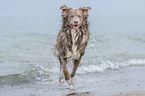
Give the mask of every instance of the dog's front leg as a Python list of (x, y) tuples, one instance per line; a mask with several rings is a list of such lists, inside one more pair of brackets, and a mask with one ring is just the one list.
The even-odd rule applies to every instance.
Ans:
[(67, 68), (67, 59), (62, 57), (60, 57), (60, 58), (62, 65), (64, 75), (66, 82), (70, 84), (71, 82), (71, 80), (69, 72)]
[(77, 60), (74, 60), (74, 64), (73, 69), (71, 74), (71, 78), (73, 78), (74, 77), (79, 64), (81, 59)]

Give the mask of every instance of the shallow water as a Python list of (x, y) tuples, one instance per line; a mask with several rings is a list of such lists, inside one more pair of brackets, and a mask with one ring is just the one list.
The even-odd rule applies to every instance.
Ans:
[[(109, 91), (120, 90), (127, 89), (126, 85), (130, 84), (130, 89), (133, 89), (135, 87), (139, 89), (144, 89), (145, 83), (144, 73), (145, 65), (145, 27), (145, 18), (144, 20), (145, 15), (144, 6), (145, 2), (142, 0), (108, 0), (96, 0), (93, 2), (90, 0), (71, 0), (68, 3), (68, 0), (54, 0), (50, 2), (49, 0), (34, 0), (12, 0), (0, 0), (0, 96), (66, 96), (70, 96), (74, 95), (79, 96), (83, 96), (87, 95), (94, 96), (92, 92)], [(86, 49), (85, 55), (83, 57), (83, 62), (82, 66), (78, 68), (76, 75), (74, 79), (75, 84), (75, 88), (70, 89), (68, 85), (65, 83), (61, 85), (58, 81), (59, 75), (59, 63), (57, 59), (53, 54), (51, 48), (56, 41), (57, 34), (61, 26), (61, 10), (58, 8), (63, 5), (67, 5), (68, 7), (77, 8), (85, 6), (90, 6), (93, 10), (89, 10), (90, 34), (91, 32), (89, 43)], [(69, 69), (71, 69), (72, 64), (71, 61), (68, 65)], [(124, 70), (126, 69), (128, 70), (129, 67), (129, 71)]]
[[(56, 57), (52, 54), (51, 48), (55, 42), (57, 34), (50, 34), (30, 33), (26, 33), (4, 34), (0, 36), (0, 45), (1, 43), (0, 52), (0, 92), (1, 96), (12, 96), (10, 95), (17, 96), (49, 96), (56, 96), (65, 95), (69, 93), (76, 94), (84, 95), (90, 93), (88, 92), (96, 87), (97, 90), (97, 84), (106, 81), (109, 77), (109, 73), (105, 73), (110, 70), (115, 70), (112, 72), (124, 72), (120, 69), (122, 69), (133, 66), (145, 66), (145, 52), (144, 54), (145, 46), (145, 41), (144, 37), (145, 33), (141, 32), (140, 33), (136, 32), (132, 33), (126, 32), (122, 33), (118, 32), (112, 32), (111, 34), (106, 32), (101, 33), (101, 32), (96, 33), (92, 32), (86, 51), (85, 55), (83, 57), (83, 65), (77, 69), (77, 73), (74, 79), (75, 83), (75, 88), (70, 90), (67, 84), (60, 85), (58, 81), (59, 75), (59, 63)], [(72, 64), (70, 61), (69, 68)], [(79, 93), (72, 93), (75, 92), (79, 91)]]

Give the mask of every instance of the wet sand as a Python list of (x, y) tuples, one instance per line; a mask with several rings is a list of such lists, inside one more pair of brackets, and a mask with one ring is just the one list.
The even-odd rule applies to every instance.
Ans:
[(94, 94), (89, 92), (75, 93), (71, 93), (65, 96), (145, 96), (145, 92), (144, 91), (140, 92), (140, 91), (137, 92), (133, 91), (135, 92), (131, 92), (117, 93), (110, 93), (102, 94), (104, 93), (100, 94)]
[(115, 70), (106, 71), (104, 74), (109, 74), (107, 75), (108, 80), (104, 82), (99, 82), (96, 84), (95, 84), (91, 86), (95, 88), (92, 88), (90, 91), (88, 87), (88, 90), (79, 91), (75, 91), (71, 93), (69, 93), (65, 95), (62, 96), (145, 96), (145, 75), (144, 77), (145, 70), (145, 66), (136, 67), (138, 66), (132, 66), (134, 67), (123, 68), (119, 71), (114, 72)]
[[(109, 95), (112, 96), (145, 96), (145, 92), (144, 91), (142, 92), (137, 91), (139, 92), (129, 92), (121, 93), (113, 95)], [(108, 95), (107, 94), (107, 96), (108, 96)]]
[(134, 91), (132, 92), (125, 92), (119, 93), (115, 93), (101, 94), (96, 94), (93, 96), (145, 96), (145, 91)]

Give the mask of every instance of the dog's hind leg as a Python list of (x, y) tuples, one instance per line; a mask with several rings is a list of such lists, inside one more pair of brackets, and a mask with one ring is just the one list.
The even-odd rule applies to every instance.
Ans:
[(60, 64), (60, 74), (59, 81), (60, 83), (64, 83), (64, 79), (63, 72), (62, 64)]

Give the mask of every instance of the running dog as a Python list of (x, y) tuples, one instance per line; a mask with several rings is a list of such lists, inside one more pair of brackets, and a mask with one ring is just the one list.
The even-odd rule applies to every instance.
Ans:
[[(75, 76), (76, 71), (80, 63), (81, 59), (85, 52), (85, 49), (87, 45), (89, 38), (90, 33), (89, 30), (89, 23), (87, 19), (88, 17), (88, 10), (92, 10), (91, 9), (90, 7), (83, 7), (76, 9), (69, 8), (66, 6), (61, 6), (60, 8), (62, 11), (62, 25), (61, 29), (58, 34), (57, 39), (57, 41), (54, 47), (55, 51), (55, 55), (56, 55), (60, 63), (60, 69), (62, 72), (60, 79), (59, 77), (59, 82), (62, 83), (63, 79), (64, 76), (66, 81), (66, 82), (71, 85), (73, 84), (71, 79)], [(73, 69), (71, 74), (69, 74), (69, 72), (67, 68), (67, 64), (68, 60), (73, 60), (74, 66), (73, 64)]]

